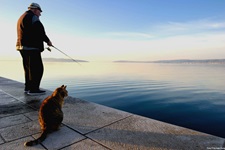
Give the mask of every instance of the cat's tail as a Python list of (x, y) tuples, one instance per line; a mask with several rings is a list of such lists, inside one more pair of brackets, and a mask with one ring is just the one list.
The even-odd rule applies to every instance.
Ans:
[(31, 146), (36, 145), (40, 143), (46, 139), (48, 131), (47, 133), (47, 130), (44, 130), (39, 138), (35, 139), (36, 140), (29, 141), (24, 143), (24, 146)]

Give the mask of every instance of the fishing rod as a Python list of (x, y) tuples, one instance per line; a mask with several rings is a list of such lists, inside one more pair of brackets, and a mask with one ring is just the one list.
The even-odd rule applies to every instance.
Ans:
[[(65, 53), (59, 49), (52, 45), (51, 47), (55, 48), (57, 50), (63, 54), (68, 57), (72, 60), (80, 65), (82, 65), (80, 63)], [(50, 47), (45, 48), (50, 51), (51, 53), (51, 51)]]

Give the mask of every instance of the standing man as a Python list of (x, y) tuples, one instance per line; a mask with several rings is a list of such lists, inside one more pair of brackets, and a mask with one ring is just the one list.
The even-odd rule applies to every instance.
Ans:
[(41, 56), (41, 51), (42, 53), (44, 49), (44, 45), (43, 42), (46, 42), (48, 46), (53, 46), (51, 42), (47, 36), (43, 25), (40, 21), (39, 18), (41, 15), (42, 10), (39, 4), (35, 3), (31, 3), (27, 10), (19, 19), (17, 23), (17, 39), (16, 48), (20, 53), (22, 57), (24, 70), (25, 74), (25, 87), (24, 92), (28, 94), (29, 95), (36, 95), (45, 94), (45, 91), (39, 89), (40, 84), (43, 74), (44, 69)]

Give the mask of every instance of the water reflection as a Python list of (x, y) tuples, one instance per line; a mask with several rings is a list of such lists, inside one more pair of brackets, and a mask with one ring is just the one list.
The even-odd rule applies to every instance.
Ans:
[[(225, 64), (160, 64), (120, 63), (81, 63), (81, 66), (75, 63), (49, 62), (45, 62), (45, 70), (42, 82), (42, 87), (53, 90), (60, 85), (64, 84), (67, 85), (70, 95), (83, 99), (130, 112), (163, 121), (201, 131), (223, 137), (225, 137), (225, 133), (222, 132), (225, 125), (225, 80), (224, 76), (225, 72)], [(13, 62), (0, 64), (1, 75), (10, 78), (21, 81), (23, 81), (23, 75), (22, 64)]]

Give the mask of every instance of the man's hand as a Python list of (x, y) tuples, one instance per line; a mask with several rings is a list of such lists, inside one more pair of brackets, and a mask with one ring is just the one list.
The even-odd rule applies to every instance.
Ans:
[(49, 46), (53, 46), (51, 41), (50, 41), (46, 44)]

